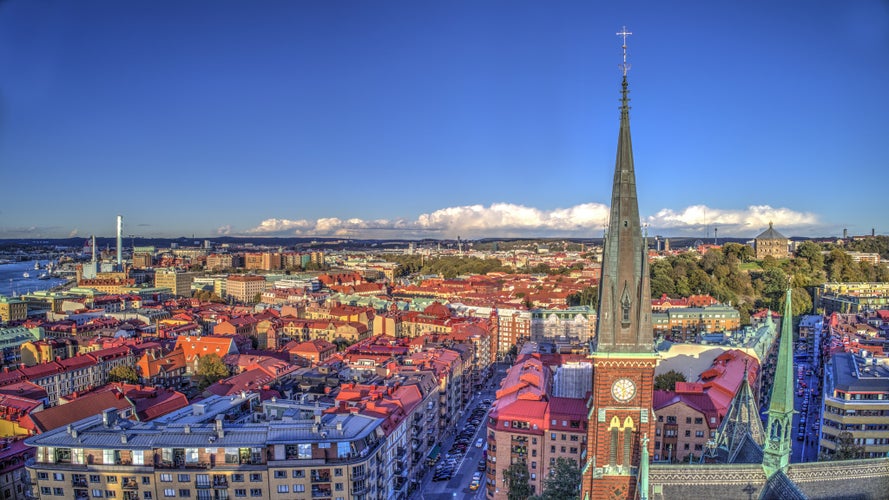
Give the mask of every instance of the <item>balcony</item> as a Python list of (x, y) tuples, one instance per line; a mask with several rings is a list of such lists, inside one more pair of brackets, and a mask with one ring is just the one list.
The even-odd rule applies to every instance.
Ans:
[(74, 499), (77, 500), (85, 500), (89, 498), (89, 494), (88, 490), (76, 489), (74, 491)]
[(197, 480), (195, 483), (195, 488), (198, 489), (207, 489), (211, 488), (211, 484), (209, 480), (210, 479), (205, 479), (201, 480)]
[(134, 478), (126, 478), (125, 480), (124, 478), (122, 485), (122, 489), (127, 490), (134, 490), (138, 489), (138, 483), (136, 479)]
[(226, 476), (222, 475), (214, 475), (213, 480), (213, 488), (221, 488), (223, 489), (228, 488), (228, 481)]
[(327, 483), (331, 482), (331, 477), (329, 474), (317, 475), (313, 473), (311, 476), (311, 482), (314, 483)]
[(353, 496), (356, 495), (361, 495), (366, 493), (368, 488), (366, 484), (361, 484), (357, 485), (353, 483), (353, 485), (351, 489), (351, 493)]
[(313, 487), (312, 490), (312, 498), (331, 498), (331, 489), (324, 489)]
[(71, 482), (73, 487), (88, 488), (88, 485), (86, 477), (82, 477), (72, 476), (72, 480)]

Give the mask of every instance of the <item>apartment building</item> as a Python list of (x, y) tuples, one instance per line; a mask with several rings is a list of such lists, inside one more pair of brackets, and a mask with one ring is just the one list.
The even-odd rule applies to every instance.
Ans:
[(4, 296), (0, 296), (0, 323), (5, 322), (23, 320), (27, 318), (27, 303), (21, 299), (8, 297)]
[(871, 355), (864, 357), (850, 353), (837, 353), (832, 356), (825, 370), (824, 396), (820, 442), (820, 452), (829, 456), (837, 451), (837, 436), (842, 432), (850, 432), (855, 445), (863, 447), (864, 458), (886, 457), (889, 452), (889, 365), (887, 358), (876, 358)]
[(191, 285), (194, 280), (200, 273), (187, 272), (176, 269), (158, 269), (155, 273), (155, 288), (166, 288), (170, 290), (174, 296), (191, 296)]
[(507, 373), (487, 423), (488, 452), (485, 484), (488, 499), (503, 500), (507, 498), (508, 488), (505, 482), (505, 473), (512, 463), (523, 463), (528, 467), (531, 488), (538, 493), (542, 491), (545, 478), (558, 458), (573, 460), (579, 465), (585, 462), (587, 442), (588, 412), (584, 396), (591, 388), (592, 378), (588, 377), (575, 384), (552, 385), (561, 364), (568, 358), (523, 352), (519, 355), (516, 363)]
[(694, 342), (699, 334), (728, 331), (733, 331), (740, 328), (740, 313), (735, 308), (720, 304), (704, 307), (670, 308), (664, 312), (652, 312), (652, 325), (656, 336), (660, 335), (677, 342)]
[(241, 302), (248, 303), (253, 302), (256, 295), (262, 292), (266, 287), (266, 281), (262, 276), (244, 275), (230, 275), (226, 280), (226, 292), (227, 296), (231, 297)]
[(36, 449), (36, 460), (28, 469), (35, 495), (44, 498), (84, 499), (101, 497), (128, 500), (149, 500), (174, 497), (204, 500), (225, 500), (246, 497), (260, 499), (303, 498), (339, 500), (368, 500), (388, 497), (383, 473), (385, 433), (382, 427), (383, 419), (353, 413), (339, 414), (323, 412), (323, 408), (304, 405), (291, 401), (267, 401), (259, 414), (253, 411), (258, 403), (258, 394), (244, 394), (234, 397), (214, 396), (149, 423), (118, 420), (112, 410), (28, 439), (25, 443)]

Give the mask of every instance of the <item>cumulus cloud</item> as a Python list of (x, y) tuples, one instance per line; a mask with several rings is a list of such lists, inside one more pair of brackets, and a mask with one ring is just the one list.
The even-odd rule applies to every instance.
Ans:
[(741, 209), (725, 209), (713, 208), (702, 205), (693, 205), (678, 211), (666, 208), (662, 209), (655, 214), (644, 219), (651, 227), (681, 233), (699, 232), (707, 227), (718, 227), (723, 235), (754, 235), (768, 226), (770, 222), (782, 230), (814, 228), (819, 224), (818, 217), (814, 213), (798, 212), (784, 207), (774, 208), (768, 205), (754, 205)]
[(69, 233), (68, 237), (71, 238), (77, 236), (78, 232), (78, 228), (75, 228)]
[[(267, 219), (243, 233), (256, 236), (347, 237), (352, 238), (409, 238), (428, 237), (433, 238), (526, 237), (598, 237), (609, 217), (609, 206), (598, 203), (587, 203), (565, 208), (546, 210), (509, 203), (495, 203), (490, 205), (469, 205), (443, 208), (430, 213), (422, 214), (415, 219), (386, 219), (366, 220), (358, 218), (320, 218), (315, 220), (275, 218)], [(664, 208), (653, 215), (642, 218), (642, 222), (648, 224), (651, 230), (677, 235), (702, 233), (707, 226), (720, 228), (721, 235), (743, 237), (755, 235), (771, 221), (781, 230), (801, 230), (817, 228), (819, 222), (816, 214), (799, 212), (786, 208), (775, 208), (765, 205), (748, 207), (744, 209), (721, 209), (695, 205), (679, 210)], [(221, 234), (230, 234), (231, 228), (224, 225), (226, 232)]]
[(217, 235), (224, 236), (231, 234), (232, 230), (230, 225), (224, 225), (216, 229), (216, 231)]

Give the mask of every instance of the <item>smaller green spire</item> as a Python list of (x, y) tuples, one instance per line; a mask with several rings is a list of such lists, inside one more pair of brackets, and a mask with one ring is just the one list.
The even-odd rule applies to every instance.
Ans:
[(648, 447), (649, 439), (646, 433), (641, 440), (641, 456), (638, 474), (638, 482), (637, 495), (640, 500), (649, 500), (649, 458)]
[(794, 387), (793, 370), (793, 341), (791, 295), (791, 289), (787, 289), (784, 314), (782, 324), (777, 363), (769, 406), (763, 462), (764, 471), (770, 477), (775, 473), (786, 468), (790, 461), (792, 420), (794, 409), (793, 391)]

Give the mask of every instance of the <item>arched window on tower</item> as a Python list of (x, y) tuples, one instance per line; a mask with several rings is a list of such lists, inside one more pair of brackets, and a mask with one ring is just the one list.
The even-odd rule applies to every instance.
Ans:
[(629, 416), (625, 418), (623, 429), (624, 433), (623, 466), (629, 470), (632, 463), (632, 450), (634, 426), (633, 420)]
[(625, 286), (621, 300), (622, 318), (622, 323), (626, 326), (630, 321), (630, 310), (631, 302), (629, 294), (627, 289)]
[(611, 436), (609, 459), (608, 465), (613, 467), (617, 465), (617, 452), (620, 427), (620, 419), (615, 415), (611, 420), (609, 428)]

